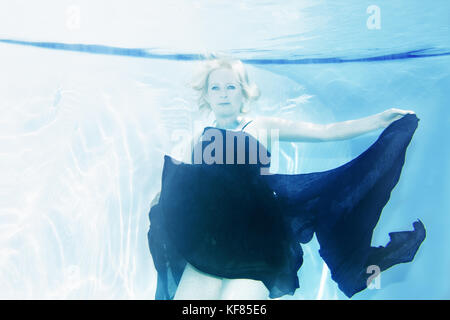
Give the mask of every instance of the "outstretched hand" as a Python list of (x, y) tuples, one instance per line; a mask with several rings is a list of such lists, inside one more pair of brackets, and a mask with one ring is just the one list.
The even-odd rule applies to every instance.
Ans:
[(415, 112), (411, 110), (406, 110), (395, 108), (390, 108), (390, 109), (383, 111), (385, 112), (380, 113), (380, 120), (382, 124), (382, 127), (386, 127), (393, 122), (402, 118), (404, 115), (409, 114), (415, 114)]

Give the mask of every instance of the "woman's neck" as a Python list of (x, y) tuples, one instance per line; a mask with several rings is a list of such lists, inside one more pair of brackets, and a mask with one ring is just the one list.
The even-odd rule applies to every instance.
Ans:
[(216, 119), (216, 127), (226, 129), (235, 129), (241, 124), (242, 120), (242, 118), (240, 117), (229, 117), (231, 118), (220, 119)]

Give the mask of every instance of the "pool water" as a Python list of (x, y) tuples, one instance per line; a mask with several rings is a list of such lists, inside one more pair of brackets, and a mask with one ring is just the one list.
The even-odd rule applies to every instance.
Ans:
[[(151, 200), (159, 190), (164, 154), (178, 154), (183, 141), (198, 128), (211, 123), (211, 118), (201, 118), (196, 111), (196, 94), (187, 85), (205, 54), (227, 54), (243, 60), (247, 64), (250, 77), (261, 89), (262, 97), (251, 106), (252, 114), (277, 116), (294, 120), (327, 123), (363, 117), (394, 107), (415, 111), (421, 121), (408, 149), (402, 175), (375, 229), (372, 246), (387, 245), (389, 231), (412, 230), (412, 222), (420, 218), (428, 233), (413, 262), (392, 267), (382, 273), (375, 288), (358, 293), (351, 299), (449, 299), (450, 235), (449, 164), (450, 113), (447, 107), (450, 97), (450, 21), (448, 1), (332, 1), (286, 1), (282, 3), (254, 1), (229, 2), (217, 1), (163, 1), (126, 3), (118, 1), (70, 1), (29, 3), (24, 1), (4, 1), (0, 8), (0, 298), (39, 299), (153, 299), (156, 286), (156, 273), (147, 245), (148, 215)], [(351, 140), (321, 143), (280, 143), (279, 173), (299, 173), (327, 170), (343, 164), (358, 155), (374, 142), (381, 130)], [(338, 289), (318, 253), (318, 244), (315, 238), (304, 249), (304, 263), (299, 272), (300, 287), (294, 295), (282, 299), (348, 299)]]

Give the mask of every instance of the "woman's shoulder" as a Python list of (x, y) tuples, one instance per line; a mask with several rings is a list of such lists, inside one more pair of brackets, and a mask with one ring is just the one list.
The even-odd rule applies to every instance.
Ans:
[[(259, 140), (261, 132), (265, 130), (266, 129), (264, 121), (264, 118), (258, 116), (248, 117), (248, 116), (242, 119), (244, 124), (241, 131), (252, 136), (270, 152), (270, 143), (269, 143), (263, 139), (263, 141)], [(270, 139), (270, 137), (265, 135), (268, 139)]]
[(254, 117), (244, 116), (242, 116), (240, 120), (241, 126), (240, 124), (241, 130), (243, 130), (252, 123), (255, 119)]
[(243, 116), (241, 121), (242, 125), (242, 131), (253, 131), (263, 129), (265, 128), (265, 124), (264, 117), (256, 116)]

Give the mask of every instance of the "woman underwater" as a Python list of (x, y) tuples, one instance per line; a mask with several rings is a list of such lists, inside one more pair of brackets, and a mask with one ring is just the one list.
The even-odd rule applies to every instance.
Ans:
[[(158, 275), (156, 299), (260, 299), (275, 298), (294, 293), (299, 286), (298, 272), (303, 262), (301, 244), (309, 242), (315, 233), (320, 245), (319, 252), (330, 270), (332, 278), (349, 298), (367, 287), (368, 268), (375, 265), (381, 272), (396, 264), (412, 261), (425, 236), (425, 228), (420, 221), (413, 222), (414, 230), (390, 233), (390, 242), (384, 247), (371, 247), (372, 233), (395, 185), (398, 181), (405, 158), (406, 149), (419, 122), (414, 112), (393, 108), (365, 118), (329, 124), (316, 124), (269, 117), (247, 118), (244, 113), (247, 102), (258, 98), (259, 90), (249, 82), (244, 65), (238, 60), (216, 59), (205, 62), (201, 80), (193, 87), (200, 91), (199, 108), (211, 109), (215, 117), (215, 127), (206, 127), (189, 152), (190, 159), (180, 162), (165, 155), (161, 191), (152, 203), (150, 214), (149, 246)], [(277, 131), (279, 141), (304, 142), (316, 142), (349, 139), (380, 128), (384, 129), (377, 141), (355, 159), (335, 169), (307, 174), (273, 174), (268, 171), (270, 164), (270, 139), (257, 140), (258, 134)]]

